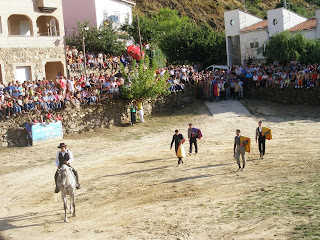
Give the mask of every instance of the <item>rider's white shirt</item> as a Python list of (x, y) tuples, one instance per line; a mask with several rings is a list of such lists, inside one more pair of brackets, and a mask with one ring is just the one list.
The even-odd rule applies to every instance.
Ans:
[(56, 166), (59, 166), (59, 153), (61, 152), (62, 154), (62, 156), (64, 156), (67, 151), (69, 155), (69, 163), (72, 163), (74, 160), (72, 152), (68, 150), (66, 150), (66, 152), (65, 152), (58, 151), (56, 157), (55, 162)]

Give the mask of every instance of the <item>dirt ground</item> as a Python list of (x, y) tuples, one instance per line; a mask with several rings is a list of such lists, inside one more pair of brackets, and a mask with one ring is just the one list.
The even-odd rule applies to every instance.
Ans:
[[(64, 140), (76, 158), (73, 164), (80, 174), (82, 189), (76, 192), (76, 217), (69, 216), (69, 223), (63, 223), (63, 204), (59, 197), (53, 194), (54, 186), (53, 176), (55, 171), (54, 158), (57, 150), (58, 142), (44, 144), (40, 146), (21, 148), (0, 149), (1, 162), (0, 175), (1, 188), (0, 231), (4, 239), (24, 240), (63, 239), (235, 239), (320, 239), (320, 192), (319, 175), (320, 165), (319, 142), (320, 124), (319, 107), (287, 106), (260, 101), (247, 101), (243, 101), (253, 116), (236, 116), (231, 112), (222, 119), (213, 117), (203, 102), (196, 102), (180, 110), (175, 110), (162, 115), (148, 117), (145, 124), (137, 124), (133, 127), (128, 125), (77, 135), (67, 135)], [(169, 150), (170, 142), (175, 129), (180, 129), (186, 138), (189, 122), (202, 130), (204, 137), (198, 142), (199, 153), (186, 158), (183, 165), (177, 166), (177, 159), (173, 150)], [(245, 171), (237, 171), (237, 166), (233, 157), (233, 140), (237, 128), (253, 140), (251, 153), (247, 155), (248, 162)], [(273, 140), (266, 142), (266, 157), (260, 161), (257, 145), (254, 140), (258, 119), (272, 129)]]

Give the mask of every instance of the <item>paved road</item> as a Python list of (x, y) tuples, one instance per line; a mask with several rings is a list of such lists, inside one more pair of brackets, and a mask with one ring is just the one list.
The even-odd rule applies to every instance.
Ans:
[(252, 116), (252, 114), (242, 105), (240, 101), (236, 101), (230, 100), (229, 101), (211, 102), (206, 101), (205, 103), (207, 107), (215, 119), (216, 118), (228, 118), (239, 117)]

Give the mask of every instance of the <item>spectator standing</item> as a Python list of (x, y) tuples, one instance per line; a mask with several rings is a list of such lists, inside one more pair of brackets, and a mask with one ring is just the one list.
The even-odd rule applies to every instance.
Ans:
[(130, 107), (131, 115), (131, 124), (133, 127), (136, 122), (136, 105), (135, 101), (133, 101)]
[(234, 90), (234, 96), (233, 100), (235, 100), (235, 99), (239, 100), (239, 95), (241, 87), (238, 81), (235, 83)]
[(27, 133), (27, 144), (28, 146), (32, 146), (32, 120), (29, 120), (25, 125), (25, 130)]
[(138, 103), (138, 111), (140, 119), (140, 122), (143, 123), (144, 123), (144, 117), (143, 102), (141, 98), (140, 101)]
[(231, 86), (229, 81), (230, 80), (226, 79), (225, 84), (226, 99), (226, 100), (230, 100), (231, 95), (230, 94), (230, 90)]

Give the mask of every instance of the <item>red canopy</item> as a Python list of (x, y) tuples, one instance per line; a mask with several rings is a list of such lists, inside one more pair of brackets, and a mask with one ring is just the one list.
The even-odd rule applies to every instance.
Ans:
[[(134, 59), (139, 60), (141, 59), (141, 54), (140, 47), (139, 47), (135, 45), (130, 45), (132, 46), (127, 47), (127, 51), (129, 55), (131, 55)], [(142, 52), (143, 58), (145, 54), (143, 50)]]

